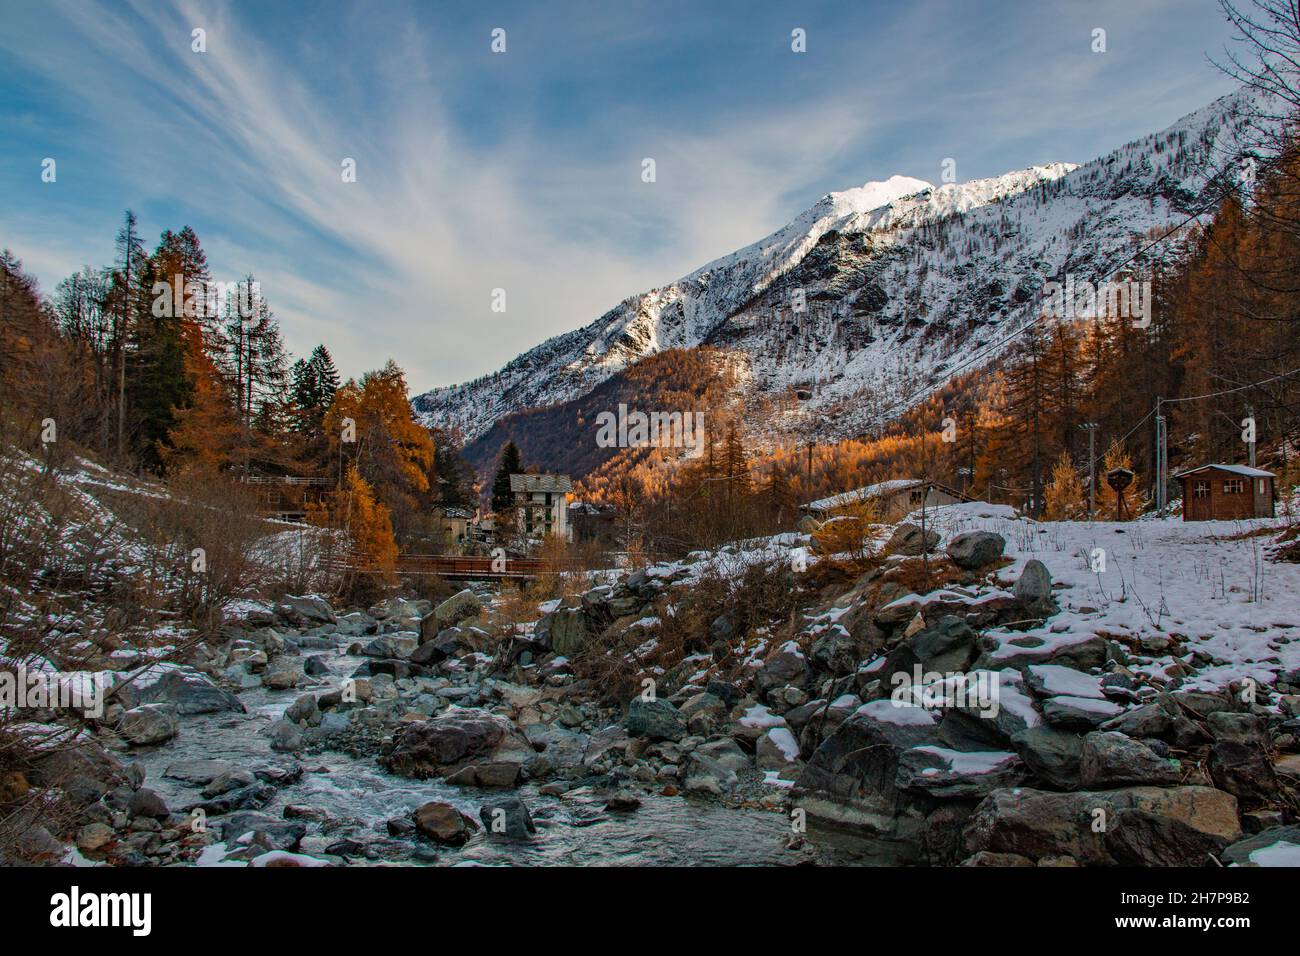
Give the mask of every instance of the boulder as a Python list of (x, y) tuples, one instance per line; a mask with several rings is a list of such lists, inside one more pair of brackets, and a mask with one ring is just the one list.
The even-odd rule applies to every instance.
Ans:
[(133, 793), (128, 804), (128, 814), (133, 818), (150, 818), (160, 820), (166, 820), (170, 814), (169, 808), (161, 796), (151, 789), (147, 788), (141, 788)]
[(850, 716), (814, 751), (796, 782), (793, 795), (796, 803), (811, 816), (829, 823), (862, 828), (881, 835), (900, 836), (899, 827), (907, 823), (900, 812), (907, 801), (897, 786), (899, 757), (914, 747), (940, 744), (938, 717), (930, 710), (883, 699), (867, 703)]
[(625, 723), (628, 734), (632, 736), (647, 737), (653, 740), (666, 740), (679, 741), (687, 734), (686, 722), (680, 713), (669, 701), (659, 698), (648, 700), (637, 697), (630, 702)]
[(1081, 771), (1082, 738), (1077, 734), (1045, 725), (1039, 725), (1013, 734), (1011, 738), (1013, 746), (1032, 775), (1051, 788), (1063, 790), (1074, 790), (1079, 788)]
[(994, 751), (982, 752), (964, 752), (937, 746), (921, 746), (904, 751), (899, 757), (895, 782), (899, 789), (920, 791), (938, 798), (981, 798), (995, 790), (1018, 785), (1024, 777), (1024, 768), (1016, 753)]
[(167, 663), (152, 664), (133, 675), (129, 674), (111, 691), (112, 698), (129, 710), (141, 705), (158, 703), (173, 704), (179, 714), (186, 715), (221, 712), (226, 711), (242, 713), (247, 710), (236, 696), (217, 687), (209, 677), (193, 668)]
[(436, 665), (460, 653), (466, 646), (464, 639), (465, 632), (461, 628), (455, 626), (442, 629), (433, 639), (424, 642), (409, 655), (410, 663), (426, 666)]
[(800, 746), (792, 732), (787, 727), (773, 727), (758, 739), (755, 749), (756, 766), (761, 770), (783, 770), (797, 763), (800, 755)]
[(770, 653), (755, 675), (755, 682), (759, 689), (764, 691), (790, 684), (801, 684), (808, 673), (807, 660), (795, 642), (788, 641)]
[(1230, 845), (1222, 853), (1223, 862), (1241, 867), (1295, 866), (1300, 865), (1300, 825), (1272, 827)]
[(220, 828), (222, 840), (230, 846), (243, 835), (252, 834), (255, 839), (274, 849), (292, 852), (296, 850), (307, 831), (306, 824), (280, 819), (258, 811), (244, 810), (232, 814), (215, 824)]
[(572, 658), (578, 655), (589, 639), (590, 633), (586, 616), (581, 605), (580, 599), (570, 597), (567, 604), (563, 604), (538, 624), (537, 635), (549, 640), (549, 646), (558, 654), (567, 658)]
[(480, 819), (486, 832), (490, 834), (507, 836), (516, 839), (526, 839), (537, 830), (526, 805), (517, 797), (512, 796), (484, 804), (480, 810)]
[(437, 843), (450, 846), (463, 846), (478, 828), (477, 824), (469, 817), (448, 803), (434, 801), (424, 804), (413, 812), (412, 819), (419, 834)]
[(697, 751), (691, 754), (687, 762), (685, 779), (683, 783), (683, 790), (688, 793), (706, 794), (719, 796), (735, 787), (738, 782), (736, 774), (716, 760)]
[(327, 602), (321, 597), (314, 595), (298, 596), (286, 595), (275, 605), (275, 613), (288, 623), (297, 625), (330, 624), (336, 623), (335, 614)]
[(1001, 557), (1005, 548), (1005, 539), (1000, 535), (986, 531), (967, 531), (954, 536), (947, 545), (946, 552), (955, 565), (968, 570), (977, 570), (993, 563)]
[(1091, 730), (1122, 713), (1122, 708), (1109, 701), (1082, 697), (1062, 695), (1046, 699), (1041, 706), (1044, 719), (1053, 726), (1070, 730)]
[(925, 671), (947, 674), (966, 671), (976, 655), (977, 633), (962, 619), (955, 616), (945, 616), (933, 625), (918, 632), (910, 638), (909, 644), (912, 652)]
[(987, 796), (976, 809), (965, 831), (966, 849), (973, 854), (983, 851), (1018, 854), (1034, 860), (1067, 855), (1083, 865), (1206, 865), (1207, 853), (1222, 849), (1240, 837), (1236, 799), (1229, 794), (1209, 787), (1184, 786), (1171, 788), (1137, 787), (1095, 792), (1054, 793), (1027, 789), (1001, 789)]
[(1083, 737), (1079, 764), (1081, 785), (1087, 789), (1108, 788), (1130, 785), (1157, 785), (1177, 783), (1181, 777), (1179, 761), (1159, 756), (1146, 745), (1117, 732), (1092, 732)]
[(940, 536), (935, 532), (928, 529), (924, 531), (917, 525), (905, 522), (898, 525), (885, 546), (885, 550), (889, 553), (907, 556), (916, 556), (932, 551), (939, 544)]
[(482, 608), (481, 602), (472, 590), (464, 589), (437, 605), (432, 614), (437, 623), (442, 627), (449, 627), (458, 624), (462, 621), (478, 615)]
[(262, 678), (264, 686), (270, 689), (283, 690), (296, 688), (303, 682), (305, 675), (303, 660), (299, 658), (282, 656), (274, 660), (267, 668)]
[(1014, 587), (1014, 595), (1030, 613), (1043, 617), (1048, 617), (1058, 609), (1052, 593), (1052, 582), (1050, 573), (1044, 563), (1036, 559), (1031, 559), (1026, 564)]
[(118, 725), (118, 731), (125, 740), (134, 745), (145, 745), (161, 743), (176, 736), (179, 731), (179, 720), (176, 706), (172, 704), (144, 704), (124, 712)]
[(506, 718), (477, 709), (463, 708), (401, 727), (395, 732), (393, 743), (380, 758), (380, 763), (392, 772), (420, 779), (447, 774), (473, 764), (500, 762), (521, 765), (534, 755), (533, 749)]

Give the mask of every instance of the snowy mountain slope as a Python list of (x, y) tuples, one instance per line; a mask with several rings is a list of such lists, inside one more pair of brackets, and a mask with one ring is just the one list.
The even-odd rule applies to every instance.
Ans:
[(1225, 97), (1173, 124), (1081, 167), (1055, 162), (980, 181), (938, 186), (901, 176), (828, 195), (781, 230), (659, 289), (631, 297), (583, 329), (558, 336), (521, 355), (495, 374), (417, 396), (413, 407), (428, 424), (460, 429), (468, 441), (480, 437), (506, 415), (571, 400), (650, 354), (708, 344), (731, 352), (741, 370), (742, 400), (764, 418), (750, 424), (773, 440), (790, 431), (826, 439), (858, 434), (894, 402), (942, 381), (957, 357), (974, 355), (1041, 311), (1043, 281), (1071, 277), (1099, 282), (1152, 232), (1165, 230), (1199, 209), (1210, 168), (1241, 149), (1251, 100), (1245, 91)]

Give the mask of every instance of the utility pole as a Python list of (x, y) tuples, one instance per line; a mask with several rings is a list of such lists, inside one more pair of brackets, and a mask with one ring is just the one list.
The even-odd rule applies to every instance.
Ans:
[(1157, 514), (1162, 513), (1166, 505), (1167, 485), (1167, 420), (1162, 410), (1163, 397), (1157, 397), (1155, 411), (1155, 485)]
[(1095, 437), (1098, 424), (1094, 422), (1088, 422), (1078, 426), (1088, 432), (1088, 519), (1090, 523), (1093, 519), (1095, 500)]

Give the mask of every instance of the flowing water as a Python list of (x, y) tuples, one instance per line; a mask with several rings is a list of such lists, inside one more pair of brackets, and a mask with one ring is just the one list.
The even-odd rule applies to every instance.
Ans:
[[(527, 804), (539, 832), (529, 840), (514, 840), (479, 832), (461, 849), (443, 849), (411, 838), (389, 837), (384, 823), (432, 800), (448, 802), (477, 821), (481, 804), (503, 793), (450, 786), (436, 780), (419, 781), (390, 775), (373, 758), (326, 751), (298, 757), (305, 770), (298, 782), (282, 787), (261, 812), (279, 818), (287, 805), (309, 806), (326, 812), (332, 820), (323, 832), (329, 842), (347, 838), (375, 847), (377, 861), (441, 865), (465, 863), (520, 865), (787, 865), (802, 863), (891, 863), (887, 853), (867, 847), (808, 842), (802, 850), (789, 850), (790, 820), (783, 812), (728, 808), (711, 801), (637, 791), (642, 806), (627, 812), (603, 811), (603, 796), (581, 792), (561, 798), (540, 795), (533, 784), (512, 791)], [(212, 714), (183, 716), (180, 735), (169, 743), (137, 755), (147, 772), (146, 785), (160, 793), (172, 808), (200, 801), (199, 787), (165, 777), (166, 768), (185, 760), (216, 759), (249, 771), (266, 765), (289, 766), (292, 758), (272, 751), (263, 730), (280, 717), (296, 695), (257, 688), (240, 694), (249, 714)], [(335, 683), (354, 670), (360, 658), (326, 655)], [(322, 833), (320, 825), (304, 820), (310, 837)], [(214, 828), (222, 817), (208, 821)]]

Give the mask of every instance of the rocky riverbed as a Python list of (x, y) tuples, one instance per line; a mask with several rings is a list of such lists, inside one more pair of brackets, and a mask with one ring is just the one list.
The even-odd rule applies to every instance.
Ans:
[[(925, 530), (905, 524), (891, 533), (886, 561), (854, 580), (816, 590), (791, 627), (740, 630), (723, 613), (677, 659), (653, 656), (659, 623), (683, 605), (717, 554), (645, 569), (548, 603), (524, 626), (494, 620), (491, 591), (469, 588), (439, 603), (394, 598), (371, 608), (336, 609), (316, 595), (243, 606), (214, 639), (189, 647), (181, 660), (124, 669), (107, 710), (81, 728), (77, 744), (40, 760), (14, 786), (55, 786), (73, 797), (80, 815), (60, 837), (33, 826), (30, 853), (80, 863), (239, 865), (673, 864), (1192, 865), (1290, 860), (1300, 841), (1296, 820), (1298, 673), (1276, 654), (1263, 678), (1197, 679), (1224, 661), (1183, 650), (1184, 634), (1134, 632), (1079, 601), (1037, 558), (1009, 558), (1005, 537), (990, 530)], [(619, 705), (572, 662), (586, 654), (622, 654), (631, 641), (645, 659), (646, 691)], [(787, 535), (761, 545), (786, 556), (801, 551), (807, 539)]]

